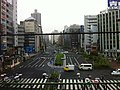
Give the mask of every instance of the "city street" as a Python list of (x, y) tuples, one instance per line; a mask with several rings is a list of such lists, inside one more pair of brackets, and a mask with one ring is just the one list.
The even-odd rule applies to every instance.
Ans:
[(80, 73), (80, 78), (82, 79), (88, 77), (89, 73), (90, 74), (92, 79), (99, 78), (100, 78), (101, 75), (105, 76), (104, 77), (104, 79), (109, 79), (107, 80), (116, 79), (120, 79), (120, 77), (112, 76), (111, 73), (113, 70), (114, 69), (94, 69), (94, 66), (92, 71), (83, 71), (78, 69), (78, 67), (81, 63), (85, 63), (88, 61), (86, 61), (78, 54), (72, 53), (74, 52), (68, 52), (70, 53), (66, 54), (66, 63), (67, 65), (71, 64), (75, 65), (75, 70), (73, 71), (67, 72), (62, 69), (64, 68), (61, 68), (57, 67), (57, 68), (52, 66), (51, 64), (49, 67), (48, 63), (52, 60), (53, 61), (55, 61), (51, 59), (53, 59), (55, 55), (54, 56), (53, 51), (56, 49), (52, 47), (50, 47), (46, 50), (50, 53), (48, 54), (43, 54), (45, 53), (39, 54), (38, 54), (33, 58), (22, 63), (14, 68), (14, 69), (7, 73), (8, 76), (11, 76), (16, 74), (17, 73), (21, 73), (22, 75), (22, 77), (27, 78), (43, 78), (42, 74), (45, 73), (47, 73), (49, 75), (53, 72), (55, 71), (59, 73), (60, 73), (60, 77), (61, 79), (78, 78), (77, 73)]
[[(94, 67), (92, 71), (82, 71), (78, 69), (78, 65), (80, 65), (82, 63), (86, 63), (86, 61), (79, 55), (72, 52), (70, 52), (67, 54), (66, 55), (66, 65), (71, 64), (75, 65), (75, 70), (73, 71), (68, 72), (64, 71), (62, 67), (52, 65), (53, 63), (50, 64), (51, 61), (55, 61), (53, 59), (55, 55), (53, 53), (55, 49), (56, 48), (50, 47), (49, 47), (46, 52), (50, 52), (48, 54), (42, 53), (43, 54), (38, 54), (33, 58), (24, 62), (17, 66), (12, 70), (9, 72), (7, 72), (7, 76), (10, 77), (20, 74), (22, 75), (19, 80), (15, 79), (17, 80), (12, 79), (5, 81), (8, 83), (12, 83), (10, 86), (10, 87), (15, 88), (30, 88), (43, 89), (47, 87), (48, 89), (48, 86), (44, 85), (37, 85), (39, 84), (46, 83), (50, 81), (48, 78), (43, 78), (43, 73), (46, 74), (44, 73), (48, 74), (49, 77), (52, 72), (58, 72), (59, 74), (59, 82), (65, 83), (74, 83), (79, 82), (77, 83), (83, 82), (84, 78), (87, 78), (89, 73), (90, 76), (91, 74), (91, 79), (94, 80), (90, 82), (94, 82), (95, 78), (100, 78), (101, 75), (104, 75), (104, 82), (107, 82), (105, 83), (119, 82), (120, 78), (120, 77), (116, 77), (111, 75), (110, 74), (112, 70), (113, 69), (94, 69)], [(59, 85), (55, 88), (61, 89), (59, 88), (66, 88), (66, 90), (72, 89), (73, 90), (77, 90), (83, 87), (82, 85), (70, 85), (62, 86), (64, 85)], [(120, 89), (120, 86), (119, 88), (116, 84), (114, 85), (109, 85), (106, 87), (110, 88), (114, 88), (115, 90)], [(15, 85), (11, 82), (16, 82), (16, 80), (18, 84), (20, 83), (21, 85)], [(96, 86), (92, 85), (92, 89), (90, 90), (95, 90), (96, 88)], [(100, 86), (101, 90), (104, 90), (104, 85), (103, 87), (101, 83)], [(31, 85), (33, 86), (27, 84), (27, 85), (24, 83), (32, 83), (35, 85)], [(80, 77), (77, 76), (77, 73), (80, 73)], [(100, 80), (100, 82), (103, 82), (103, 81)], [(89, 88), (88, 86), (85, 88)], [(0, 82), (4, 82), (2, 81), (0, 81)], [(0, 85), (1, 87), (3, 86), (1, 85)]]
[(80, 65), (82, 63), (87, 63), (87, 61), (86, 61), (79, 55), (77, 55), (71, 52), (72, 53), (70, 53), (66, 55), (67, 57), (67, 62), (66, 60), (67, 64), (71, 64), (75, 65), (75, 70), (74, 71), (66, 72), (63, 71), (61, 75), (61, 78), (78, 78), (77, 75), (77, 73), (80, 73), (80, 78), (82, 79), (88, 77), (89, 73), (92, 77), (92, 79), (99, 78), (100, 78), (101, 74), (102, 75), (105, 77), (103, 78), (108, 80), (113, 79), (120, 79), (120, 77), (112, 76), (111, 73), (113, 70), (114, 69), (94, 69), (94, 66), (92, 71), (86, 71), (80, 70), (78, 69), (78, 65)]

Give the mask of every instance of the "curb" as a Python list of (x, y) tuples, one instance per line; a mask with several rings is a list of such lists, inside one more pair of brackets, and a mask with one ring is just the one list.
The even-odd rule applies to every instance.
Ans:
[(51, 64), (50, 63), (49, 61), (47, 64), (49, 67), (56, 68), (63, 68), (63, 66), (55, 66)]

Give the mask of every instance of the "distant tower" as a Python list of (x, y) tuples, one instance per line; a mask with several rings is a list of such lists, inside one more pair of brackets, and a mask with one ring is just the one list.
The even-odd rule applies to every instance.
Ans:
[(40, 26), (41, 24), (41, 13), (39, 13), (38, 14), (37, 9), (35, 9), (35, 12), (30, 15), (35, 18), (37, 21)]

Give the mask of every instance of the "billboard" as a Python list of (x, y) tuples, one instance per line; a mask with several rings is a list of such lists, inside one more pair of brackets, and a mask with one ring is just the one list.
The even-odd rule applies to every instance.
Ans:
[(116, 7), (118, 6), (118, 2), (120, 2), (120, 0), (108, 0), (108, 7), (113, 7), (111, 6)]

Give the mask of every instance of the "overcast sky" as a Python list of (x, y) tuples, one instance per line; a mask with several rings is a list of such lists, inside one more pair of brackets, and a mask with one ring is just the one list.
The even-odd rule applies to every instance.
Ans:
[(99, 14), (100, 11), (107, 9), (107, 0), (18, 0), (18, 24), (21, 21), (25, 20), (26, 18), (30, 17), (31, 13), (33, 13), (35, 8), (36, 9), (37, 9), (40, 14), (41, 12), (41, 17), (42, 21), (41, 21), (43, 29), (43, 32), (48, 33), (48, 32), (52, 32), (53, 30), (57, 30), (61, 31), (63, 30), (65, 25), (71, 26), (69, 25), (76, 24), (83, 25), (84, 23), (84, 15), (94, 15)]

